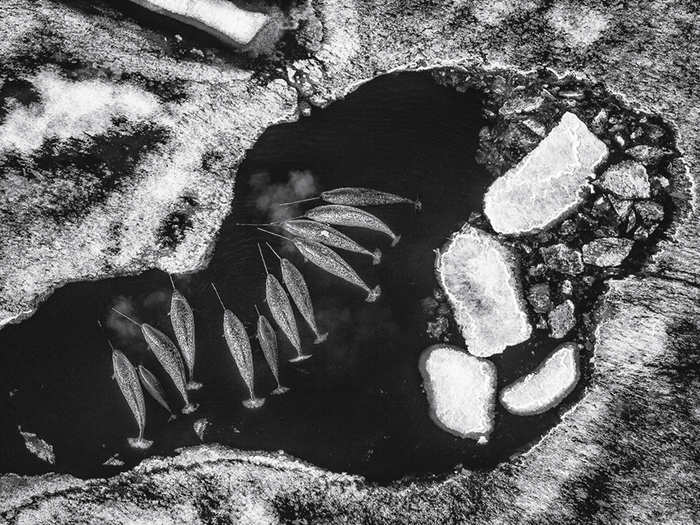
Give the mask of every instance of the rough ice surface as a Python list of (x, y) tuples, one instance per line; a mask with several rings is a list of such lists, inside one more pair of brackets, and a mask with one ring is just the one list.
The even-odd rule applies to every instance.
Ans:
[(516, 275), (513, 256), (495, 237), (467, 224), (451, 240), (446, 249), (438, 255), (436, 263), (438, 278), (453, 308), (456, 322), (459, 326), (470, 353), (476, 356), (485, 357), (503, 352), (507, 347), (527, 340), (532, 332), (528, 320), (521, 291)]
[(499, 396), (501, 404), (511, 413), (517, 415), (533, 415), (540, 414), (559, 404), (575, 387), (580, 377), (579, 358), (579, 353), (577, 345), (573, 343), (564, 343), (555, 349), (535, 370), (503, 388)]
[(491, 185), (484, 198), (484, 211), (495, 231), (507, 234), (517, 234), (545, 228), (568, 213), (582, 202), (585, 190), (589, 188), (588, 179), (594, 176), (594, 168), (608, 156), (608, 148), (573, 113), (567, 112), (563, 116), (559, 124), (519, 163)]
[(643, 164), (635, 161), (623, 161), (608, 168), (603, 174), (596, 184), (605, 191), (613, 194), (618, 197), (625, 199), (646, 198), (650, 198), (650, 183), (646, 169)]
[(99, 80), (89, 80), (78, 82), (65, 80), (53, 71), (46, 70), (38, 73), (30, 80), (40, 96), (40, 101), (27, 106), (19, 104), (13, 104), (0, 128), (0, 154), (15, 150), (21, 153), (28, 154), (37, 149), (48, 139), (65, 139), (102, 134), (113, 126), (113, 120), (118, 117), (133, 121), (140, 121), (152, 116), (160, 111), (160, 103), (154, 95), (134, 86), (123, 84), (116, 85)]
[(263, 13), (245, 10), (240, 8), (233, 3), (223, 0), (199, 0), (195, 2), (188, 0), (131, 0), (136, 3), (156, 12), (162, 13), (199, 28), (235, 45), (244, 45), (250, 42), (260, 30), (269, 20), (269, 16)]
[(630, 253), (633, 247), (634, 241), (630, 239), (613, 237), (614, 238), (599, 238), (583, 246), (582, 250), (584, 263), (602, 267), (610, 267), (619, 266), (627, 257)]
[(422, 352), (418, 367), (422, 375), (430, 407), (431, 418), (441, 428), (459, 437), (476, 439), (481, 442), (485, 441), (493, 430), (496, 388), (496, 367), (490, 361), (472, 356), (456, 346), (441, 344), (428, 347)]

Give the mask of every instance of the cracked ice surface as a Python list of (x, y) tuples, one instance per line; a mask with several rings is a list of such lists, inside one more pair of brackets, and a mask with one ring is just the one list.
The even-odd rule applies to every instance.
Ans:
[(470, 353), (477, 356), (486, 357), (503, 352), (507, 346), (515, 345), (528, 339), (531, 332), (520, 288), (516, 276), (512, 254), (495, 237), (469, 225), (465, 225), (452, 239), (446, 249), (437, 256), (436, 267), (438, 278), (452, 305), (456, 321), (460, 328)]
[(577, 207), (582, 201), (589, 186), (588, 179), (594, 177), (594, 168), (608, 156), (608, 148), (573, 113), (567, 112), (563, 116), (559, 124), (519, 163), (491, 185), (484, 198), (484, 211), (495, 231), (507, 234), (517, 234), (545, 228)]
[(575, 388), (580, 376), (578, 347), (573, 343), (565, 343), (553, 351), (536, 370), (529, 374), (520, 378), (506, 387), (501, 391), (500, 398), (501, 403), (510, 413), (518, 415), (533, 415), (540, 414), (559, 404)]
[(459, 437), (477, 439), (481, 442), (486, 440), (494, 428), (494, 419), (496, 380), (496, 368), (490, 361), (471, 356), (456, 346), (441, 344), (428, 347), (422, 353), (419, 364), (430, 407), (430, 416), (438, 426)]

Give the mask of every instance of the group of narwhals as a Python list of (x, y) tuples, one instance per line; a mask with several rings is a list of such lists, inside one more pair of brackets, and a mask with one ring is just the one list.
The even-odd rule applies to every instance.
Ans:
[[(347, 262), (331, 248), (335, 248), (370, 256), (374, 265), (381, 261), (381, 250), (370, 252), (330, 225), (368, 229), (387, 235), (393, 247), (401, 238), (375, 215), (355, 207), (411, 203), (418, 210), (422, 209), (419, 201), (372, 189), (354, 187), (324, 191), (317, 197), (281, 204), (282, 206), (321, 199), (328, 203), (308, 210), (303, 216), (273, 223), (236, 225), (278, 227), (290, 237), (259, 229), (292, 242), (305, 259), (323, 270), (363, 289), (367, 293), (366, 302), (374, 302), (382, 292), (378, 285), (371, 289)], [(195, 360), (195, 328), (193, 311), (185, 297), (177, 289), (171, 276), (173, 290), (169, 316), (179, 347), (164, 333), (148, 324), (137, 322), (118, 310), (112, 309), (138, 326), (148, 346), (179, 392), (185, 404), (182, 414), (193, 413), (198, 407), (189, 400), (188, 391), (199, 389), (202, 385), (193, 379)], [(142, 449), (150, 447), (152, 442), (144, 438), (146, 415), (142, 385), (156, 401), (175, 417), (166, 399), (165, 390), (155, 375), (141, 364), (136, 369), (124, 354), (110, 343), (115, 378), (133, 414), (139, 429), (139, 437), (127, 439), (131, 447)], [(227, 309), (213, 282), (212, 287), (223, 309), (223, 327), (224, 337), (239, 372), (249, 392), (249, 399), (242, 401), (243, 407), (260, 408), (266, 400), (254, 394), (254, 372), (251, 342), (243, 323), (231, 310)], [(302, 352), (300, 337), (291, 303), (283, 285), (268, 269), (259, 243), (258, 248), (266, 274), (266, 301), (272, 317), (298, 354), (288, 361), (295, 363), (311, 357)], [(308, 287), (300, 270), (266, 243), (280, 262), (282, 280), (294, 303), (315, 336), (315, 345), (323, 342), (328, 334), (319, 332)], [(283, 394), (290, 389), (280, 384), (277, 340), (275, 328), (255, 306), (258, 315), (256, 337), (277, 385), (271, 394)]]

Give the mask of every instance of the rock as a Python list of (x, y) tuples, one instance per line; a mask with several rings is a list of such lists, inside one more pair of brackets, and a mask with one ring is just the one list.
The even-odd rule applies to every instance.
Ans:
[(588, 179), (594, 175), (593, 169), (608, 156), (608, 148), (572, 113), (567, 112), (563, 115), (559, 124), (520, 162), (490, 186), (484, 198), (484, 211), (494, 229), (499, 233), (512, 234), (522, 233), (545, 228), (577, 207), (583, 201), (585, 190), (589, 188)]
[(625, 219), (633, 205), (633, 201), (629, 200), (620, 199), (612, 195), (608, 195), (608, 199), (616, 213), (620, 219)]
[(496, 387), (496, 367), (490, 361), (472, 356), (455, 346), (442, 344), (431, 346), (422, 352), (419, 362), (419, 369), (422, 375), (425, 389), (430, 407), (430, 415), (437, 426), (456, 436), (486, 441), (493, 430)]
[(461, 231), (454, 235), (436, 259), (436, 269), (437, 277), (452, 306), (455, 318), (469, 350), (473, 355), (485, 357), (503, 352), (506, 347), (517, 344), (529, 338), (531, 330), (517, 276), (516, 267), (513, 256), (495, 237), (465, 223)]
[(581, 254), (578, 250), (571, 248), (564, 244), (558, 244), (542, 248), (540, 252), (543, 258), (545, 265), (551, 270), (570, 275), (577, 275), (583, 272), (584, 268)]
[(538, 313), (546, 313), (551, 309), (552, 305), (549, 286), (547, 283), (539, 283), (530, 287), (527, 296), (528, 301), (532, 306), (534, 311)]
[(656, 225), (664, 219), (664, 209), (661, 204), (651, 201), (639, 201), (634, 204), (634, 207), (637, 214), (642, 223), (646, 226)]
[(567, 299), (562, 303), (556, 306), (548, 315), (548, 319), (551, 330), (551, 337), (558, 339), (565, 337), (568, 332), (574, 327), (576, 322), (574, 314), (575, 310), (573, 302)]
[(233, 3), (220, 0), (192, 0), (185, 2), (178, 0), (130, 0), (152, 11), (163, 14), (207, 32), (211, 34), (228, 44), (238, 47), (248, 44), (264, 26), (270, 21), (270, 17), (264, 13), (241, 9)]
[(124, 461), (119, 457), (119, 454), (115, 454), (109, 458), (101, 464), (105, 466), (120, 467), (125, 465)]
[(200, 418), (193, 422), (193, 429), (195, 433), (202, 442), (204, 439), (205, 433), (210, 424), (207, 418)]
[(509, 117), (520, 114), (533, 112), (539, 109), (542, 105), (544, 101), (543, 97), (539, 96), (533, 97), (523, 97), (510, 99), (503, 104), (499, 111), (502, 116)]
[(50, 464), (55, 464), (55, 456), (53, 446), (34, 433), (22, 431), (20, 426), (18, 430), (24, 441), (26, 449), (33, 455), (39, 459)]
[(583, 246), (582, 250), (583, 254), (583, 261), (587, 264), (602, 267), (608, 267), (619, 266), (629, 254), (635, 241), (626, 238), (612, 237), (604, 237), (593, 241)]
[(543, 413), (557, 405), (572, 392), (580, 378), (579, 352), (576, 343), (564, 343), (555, 349), (534, 371), (520, 378), (503, 388), (499, 396), (500, 403), (512, 414), (523, 416), (537, 415)]
[(569, 296), (573, 294), (573, 284), (570, 280), (566, 279), (567, 280), (562, 281), (560, 287), (560, 291), (562, 295), (564, 295)]
[(602, 190), (624, 199), (650, 198), (650, 184), (648, 175), (646, 169), (643, 164), (635, 161), (623, 161), (608, 168), (598, 180), (596, 183)]
[(634, 159), (648, 166), (656, 164), (663, 158), (671, 155), (670, 151), (655, 147), (646, 145), (638, 145), (626, 150), (625, 153)]

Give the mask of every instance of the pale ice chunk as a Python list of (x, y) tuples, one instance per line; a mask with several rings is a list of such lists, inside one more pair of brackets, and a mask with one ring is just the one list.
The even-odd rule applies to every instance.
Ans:
[(565, 343), (556, 348), (543, 362), (538, 368), (502, 389), (499, 397), (501, 403), (510, 413), (523, 416), (540, 414), (557, 405), (570, 394), (577, 384), (580, 377), (579, 354), (577, 345), (573, 343)]
[(514, 258), (507, 248), (499, 243), (495, 237), (469, 225), (465, 225), (462, 230), (453, 236), (446, 249), (439, 254), (436, 261), (436, 270), (438, 279), (452, 306), (457, 324), (460, 328), (469, 352), (476, 356), (485, 357), (503, 352), (506, 347), (520, 343), (528, 339), (531, 332), (521, 290), (516, 275)]
[(55, 455), (53, 446), (34, 433), (23, 431), (20, 426), (18, 429), (24, 441), (26, 449), (33, 455), (39, 459), (50, 464), (55, 464)]
[(461, 349), (452, 345), (438, 344), (429, 347), (422, 352), (419, 362), (419, 369), (421, 373), (430, 408), (430, 415), (436, 425), (446, 431), (459, 437), (475, 439), (482, 443), (486, 442), (493, 429), (496, 391), (496, 367), (490, 361), (472, 356)]
[(153, 11), (162, 13), (214, 35), (224, 41), (236, 45), (244, 45), (250, 42), (260, 30), (271, 19), (267, 14), (243, 9), (231, 2), (224, 0), (131, 0), (136, 3)]
[(484, 197), (484, 211), (495, 231), (507, 234), (517, 234), (545, 228), (566, 215), (580, 204), (590, 186), (588, 181), (595, 176), (593, 169), (608, 156), (608, 148), (572, 113), (568, 112), (563, 115), (559, 124), (518, 164), (492, 183)]

